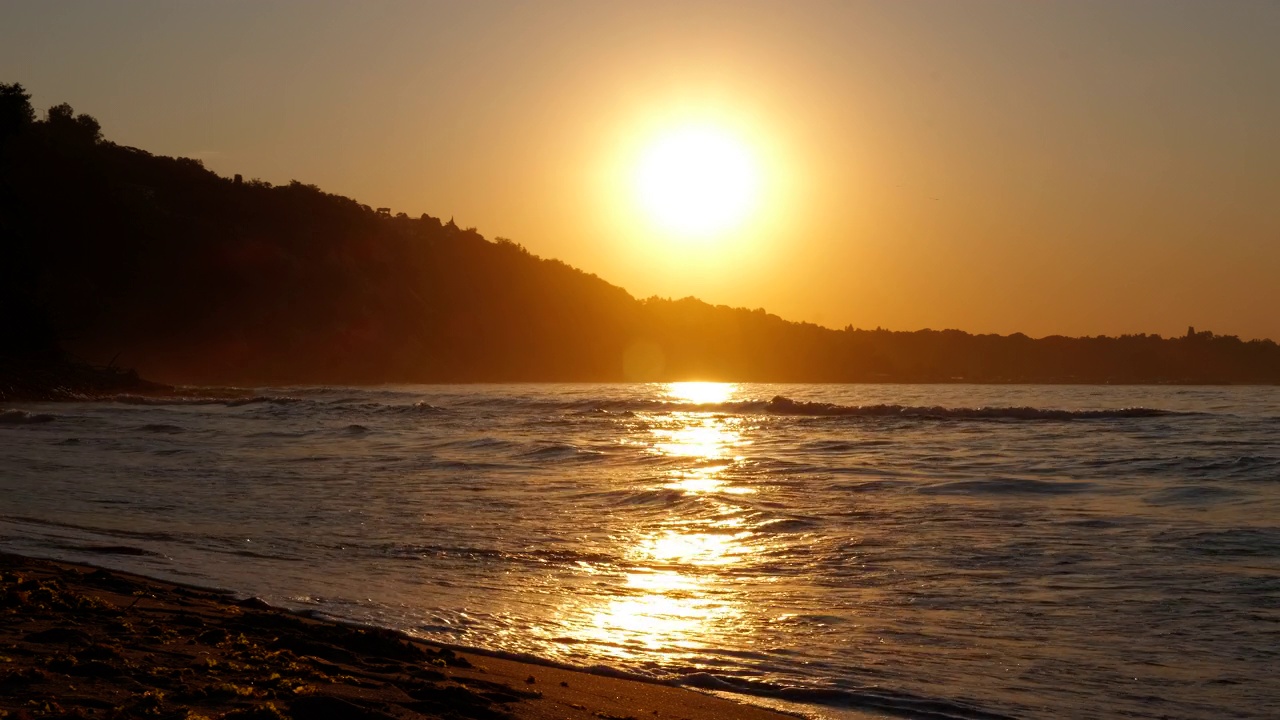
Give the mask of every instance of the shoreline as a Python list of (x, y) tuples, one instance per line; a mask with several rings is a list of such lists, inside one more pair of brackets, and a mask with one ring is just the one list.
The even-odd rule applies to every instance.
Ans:
[(352, 718), (370, 720), (425, 718), (624, 720), (646, 718), (782, 720), (793, 716), (690, 689), (451, 648), (422, 641), (399, 632), (310, 617), (270, 606), (255, 598), (237, 601), (229, 594), (80, 563), (32, 558), (0, 551), (0, 713), (0, 718), (40, 717), (97, 718), (148, 716), (186, 720), (250, 720)]

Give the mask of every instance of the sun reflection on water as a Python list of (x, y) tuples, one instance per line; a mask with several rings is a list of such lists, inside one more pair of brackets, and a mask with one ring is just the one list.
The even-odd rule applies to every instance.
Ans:
[(741, 532), (734, 534), (708, 533), (704, 532), (684, 534), (672, 529), (658, 536), (645, 539), (637, 547), (638, 554), (667, 565), (673, 563), (701, 568), (730, 564), (738, 561), (749, 549), (742, 542), (751, 536), (751, 532)]
[(626, 573), (614, 594), (596, 598), (580, 609), (586, 615), (576, 624), (575, 639), (598, 643), (605, 652), (621, 657), (661, 654), (669, 656), (714, 644), (725, 625), (744, 612), (735, 581), (721, 572), (750, 553), (750, 532), (726, 533), (697, 532), (683, 533), (673, 528), (640, 539), (627, 553), (637, 569)]
[(742, 472), (751, 444), (751, 425), (722, 406), (740, 390), (735, 384), (691, 382), (662, 385), (659, 394), (671, 402), (689, 403), (705, 407), (637, 414), (629, 435), (619, 441), (662, 459), (662, 474), (638, 485), (639, 491), (676, 490), (693, 502), (677, 505), (650, 523), (619, 529), (617, 580), (608, 582), (603, 593), (576, 600), (566, 610), (564, 626), (572, 627), (575, 640), (595, 643), (598, 650), (622, 657), (677, 655), (682, 651), (714, 644), (727, 625), (748, 611), (742, 602), (744, 578), (735, 576), (734, 568), (749, 562), (752, 555), (765, 547), (749, 521), (749, 508), (738, 506), (733, 499), (759, 492), (756, 487), (742, 483)]
[[(674, 412), (667, 414), (652, 414), (643, 418), (648, 422), (651, 439), (646, 445), (649, 453), (676, 459), (689, 459), (690, 464), (668, 471), (664, 488), (683, 491), (687, 494), (747, 494), (755, 492), (753, 488), (736, 485), (725, 478), (734, 468), (745, 461), (744, 453), (752, 443), (746, 436), (748, 429), (742, 417), (709, 412)], [(667, 390), (668, 395), (680, 398), (720, 402), (736, 393), (737, 385), (722, 383), (672, 383)]]
[(735, 460), (741, 460), (740, 456), (729, 454), (746, 443), (737, 427), (741, 421), (736, 418), (702, 417), (690, 417), (691, 413), (679, 413), (672, 416), (670, 426), (653, 428), (652, 433), (656, 440), (652, 446), (654, 451), (665, 455), (713, 460), (730, 457)]
[(734, 495), (753, 494), (757, 492), (756, 488), (732, 484), (720, 476), (729, 465), (716, 465), (685, 470), (676, 470), (669, 473), (670, 481), (662, 486), (667, 489), (678, 490), (690, 495), (703, 495), (720, 493)]
[(682, 649), (696, 649), (707, 644), (715, 622), (737, 614), (735, 606), (695, 592), (676, 594), (657, 592), (637, 596), (609, 598), (592, 616), (590, 625), (583, 629), (583, 639), (600, 641), (615, 654), (623, 657), (655, 652), (666, 654)]

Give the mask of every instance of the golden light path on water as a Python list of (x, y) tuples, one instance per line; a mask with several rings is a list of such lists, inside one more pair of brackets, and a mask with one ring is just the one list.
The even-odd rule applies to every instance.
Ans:
[[(744, 613), (741, 579), (731, 577), (731, 571), (763, 547), (743, 518), (747, 509), (733, 503), (734, 498), (758, 492), (756, 488), (734, 483), (733, 470), (743, 464), (752, 441), (742, 418), (728, 415), (711, 406), (679, 412), (637, 414), (634, 433), (619, 442), (642, 446), (643, 452), (663, 461), (661, 471), (642, 481), (650, 484), (649, 491), (674, 491), (697, 504), (684, 503), (645, 526), (620, 528), (616, 538), (627, 545), (621, 553), (629, 563), (614, 592), (574, 601), (562, 626), (572, 628), (576, 640), (590, 642), (614, 656), (633, 659), (642, 655), (670, 657), (681, 652), (714, 645), (718, 635)], [(738, 386), (726, 383), (674, 383), (664, 387), (664, 401), (708, 406), (732, 400)]]

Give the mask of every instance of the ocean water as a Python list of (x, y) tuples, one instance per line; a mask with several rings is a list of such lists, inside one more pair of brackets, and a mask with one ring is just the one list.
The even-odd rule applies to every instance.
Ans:
[(261, 389), (228, 401), (194, 389), (183, 399), (10, 405), (0, 409), (0, 549), (92, 563), (262, 597), (271, 603), (403, 630), (434, 641), (740, 694), (746, 701), (780, 702), (815, 717), (872, 715), (930, 718), (1276, 718), (1280, 707), (1280, 387), (1174, 387), (655, 384), (651, 385), (509, 385)]

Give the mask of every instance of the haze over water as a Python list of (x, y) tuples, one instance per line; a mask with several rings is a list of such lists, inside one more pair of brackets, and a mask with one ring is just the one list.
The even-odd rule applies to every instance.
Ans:
[(1280, 715), (1280, 526), (1280, 389), (1168, 387), (673, 384), (468, 386), (276, 389), (233, 401), (202, 398), (11, 406), (0, 413), (0, 549), (78, 560), (262, 596), (272, 603), (407, 630), (431, 640), (801, 702), (810, 714), (837, 716), (851, 707), (918, 718), (1273, 717)]

